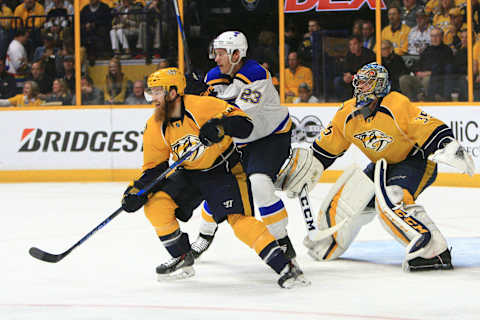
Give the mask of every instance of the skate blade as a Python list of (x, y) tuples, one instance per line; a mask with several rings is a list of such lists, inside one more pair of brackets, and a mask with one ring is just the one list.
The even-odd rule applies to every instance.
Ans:
[(282, 288), (289, 289), (291, 289), (299, 287), (306, 287), (311, 285), (311, 282), (302, 275), (294, 279), (289, 279), (284, 282)]
[(194, 276), (195, 274), (194, 268), (191, 266), (187, 267), (185, 267), (178, 270), (174, 272), (166, 274), (157, 274), (157, 281), (162, 282), (179, 280), (189, 278)]
[(453, 270), (453, 265), (451, 264), (438, 264), (422, 266), (411, 266), (407, 263), (403, 263), (402, 267), (403, 271), (408, 272), (417, 272), (428, 271), (449, 270)]

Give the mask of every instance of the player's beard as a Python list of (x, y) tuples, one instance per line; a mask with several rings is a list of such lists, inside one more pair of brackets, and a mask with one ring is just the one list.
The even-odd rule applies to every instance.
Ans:
[(154, 114), (155, 116), (155, 120), (158, 122), (166, 122), (169, 120), (171, 111), (170, 103), (165, 99), (163, 105), (164, 106), (157, 106), (156, 105)]

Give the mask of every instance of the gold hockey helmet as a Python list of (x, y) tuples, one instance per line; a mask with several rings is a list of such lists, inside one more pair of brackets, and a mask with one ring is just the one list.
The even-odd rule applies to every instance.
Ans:
[(156, 71), (149, 76), (147, 81), (148, 89), (152, 90), (152, 89), (156, 87), (160, 87), (164, 88), (168, 93), (172, 87), (176, 87), (177, 93), (183, 96), (186, 85), (186, 81), (185, 77), (181, 71), (178, 68), (172, 67), (170, 68), (166, 68)]

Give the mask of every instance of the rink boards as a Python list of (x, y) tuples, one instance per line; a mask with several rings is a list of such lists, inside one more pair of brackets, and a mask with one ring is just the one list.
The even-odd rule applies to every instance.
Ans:
[[(146, 120), (152, 113), (152, 107), (111, 107), (99, 106), (82, 108), (70, 107), (48, 108), (5, 108), (1, 110), (0, 125), (1, 135), (0, 182), (61, 181), (122, 181), (134, 178), (142, 164), (142, 135)], [(474, 159), (477, 168), (474, 178), (456, 173), (454, 169), (443, 166), (438, 167), (440, 172), (437, 185), (480, 187), (480, 179), (478, 173), (480, 166), (480, 105), (451, 105), (445, 106), (419, 106), (428, 113), (442, 120), (451, 127), (456, 137), (467, 149)], [(293, 144), (308, 146), (335, 114), (338, 106), (302, 106), (289, 108), (294, 123)], [(323, 182), (333, 182), (344, 169), (354, 162), (363, 167), (369, 160), (353, 146), (345, 155), (336, 161), (322, 177)]]

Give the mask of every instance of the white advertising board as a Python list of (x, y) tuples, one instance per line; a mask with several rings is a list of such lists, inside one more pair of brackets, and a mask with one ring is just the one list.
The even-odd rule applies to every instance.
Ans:
[(0, 115), (1, 151), (0, 170), (75, 169), (100, 169), (139, 168), (141, 164), (142, 130), (148, 117), (152, 113), (152, 109), (74, 109), (62, 110), (47, 110), (2, 111)]
[[(142, 165), (142, 132), (146, 121), (153, 111), (149, 108), (121, 108), (107, 109), (68, 109), (9, 111), (0, 112), (0, 131), (1, 137), (0, 150), (0, 170), (87, 169), (136, 169)], [(467, 149), (475, 160), (477, 171), (480, 166), (480, 106), (452, 106), (450, 107), (423, 107), (425, 111), (442, 120), (451, 127), (456, 137)], [(294, 107), (289, 109), (295, 125), (293, 143), (308, 146), (324, 126), (328, 125), (336, 111), (337, 107)], [(354, 145), (349, 151), (332, 165), (331, 169), (342, 170), (355, 162), (363, 168), (369, 161)], [(442, 166), (440, 172), (456, 172), (453, 170)]]

